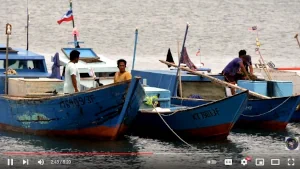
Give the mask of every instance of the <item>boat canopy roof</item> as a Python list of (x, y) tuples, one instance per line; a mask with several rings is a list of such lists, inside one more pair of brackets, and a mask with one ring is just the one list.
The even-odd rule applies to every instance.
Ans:
[[(30, 51), (24, 50), (26, 49), (18, 48), (10, 48), (9, 46), (9, 60), (44, 60), (44, 56), (42, 55), (37, 54)], [(2, 60), (6, 59), (6, 46), (0, 44), (0, 60)]]

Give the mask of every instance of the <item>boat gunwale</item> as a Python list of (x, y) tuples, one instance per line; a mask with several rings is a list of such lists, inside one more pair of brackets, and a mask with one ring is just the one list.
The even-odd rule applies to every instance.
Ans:
[[(206, 103), (205, 103), (201, 105), (190, 107), (186, 106), (186, 108), (184, 108), (168, 112), (161, 112), (157, 111), (157, 112), (156, 111), (154, 112), (152, 111), (153, 109), (151, 111), (143, 109), (140, 109), (140, 112), (143, 113), (155, 113), (159, 112), (158, 113), (162, 114), (161, 113), (165, 114), (172, 113), (180, 113), (188, 110), (192, 110), (204, 107), (210, 106), (212, 104), (216, 103), (229, 99), (233, 97), (238, 97), (236, 96), (242, 95), (246, 93), (248, 96), (248, 90), (244, 91), (235, 95), (218, 100), (214, 101), (213, 101)], [(206, 100), (204, 99), (188, 99), (191, 101), (196, 100), (194, 101)], [(180, 99), (180, 97), (171, 97), (173, 98)], [(186, 98), (181, 98), (184, 99)], [(247, 98), (248, 100), (248, 97)]]
[[(34, 98), (31, 97), (17, 96), (3, 95), (5, 94), (0, 95), (1, 98), (3, 98), (11, 100), (18, 100), (16, 101), (25, 100), (33, 101), (48, 100), (52, 100), (60, 98), (64, 98), (77, 95), (86, 94), (96, 91), (97, 91), (111, 87), (120, 85), (121, 84), (126, 84), (130, 83), (132, 79), (124, 81), (115, 83), (114, 83), (102, 86), (99, 86), (95, 88), (89, 89), (88, 90), (75, 93), (63, 95), (44, 96), (38, 96)], [(140, 79), (141, 79), (141, 77), (136, 76), (133, 78)]]

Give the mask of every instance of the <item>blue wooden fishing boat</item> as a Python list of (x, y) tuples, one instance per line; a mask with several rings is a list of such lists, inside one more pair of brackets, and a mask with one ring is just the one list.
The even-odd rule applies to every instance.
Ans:
[[(270, 129), (275, 130), (284, 129), (290, 120), (296, 108), (300, 101), (299, 96), (291, 96), (287, 97), (283, 97), (267, 99), (249, 99), (248, 104), (245, 110), (240, 117), (237, 122), (241, 127), (259, 127), (265, 129)], [(195, 103), (201, 104), (209, 102), (213, 100), (217, 100), (221, 98), (225, 98), (226, 96), (224, 87), (220, 86), (216, 84), (212, 83), (210, 79), (205, 78), (195, 75), (190, 74), (183, 70), (181, 73), (182, 88), (183, 98), (193, 97), (195, 95), (200, 95), (204, 100), (194, 101), (187, 105), (195, 105)], [(175, 91), (171, 96), (177, 96), (178, 86), (173, 84), (178, 84), (176, 77), (176, 70), (154, 70), (140, 71), (136, 70), (131, 73), (136, 76), (140, 76), (144, 79), (146, 79), (148, 85), (150, 86), (162, 88), (167, 89), (171, 91)], [(210, 76), (223, 80), (225, 79), (222, 75), (216, 74), (217, 75), (210, 74)], [(173, 98), (171, 103), (178, 104), (177, 99)]]
[[(254, 70), (255, 74), (262, 78), (267, 79), (268, 79), (267, 75), (264, 70), (263, 67), (266, 67), (271, 74), (273, 80), (287, 81), (291, 81), (293, 85), (293, 95), (299, 95), (300, 93), (300, 87), (299, 89), (300, 80), (299, 71), (297, 70), (278, 70), (273, 62), (269, 62), (267, 65), (259, 64), (253, 64), (255, 65)], [(290, 121), (293, 122), (300, 122), (300, 116), (299, 105), (298, 108), (294, 113)]]
[(47, 72), (44, 56), (22, 49), (9, 49), (9, 67), (13, 69), (17, 74), (8, 74), (8, 94), (5, 94), (4, 85), (5, 87), (5, 52), (3, 46), (0, 51), (0, 109), (1, 113), (0, 118), (0, 129), (5, 130), (41, 135), (67, 136), (88, 138), (113, 140), (122, 136), (135, 118), (137, 114), (144, 97), (144, 90), (139, 82), (140, 78), (134, 78), (130, 81), (108, 85), (106, 85), (77, 93), (71, 94), (62, 94), (62, 81), (58, 79), (49, 79), (50, 74)]
[[(237, 120), (247, 104), (248, 96), (248, 92), (246, 91), (234, 96), (208, 103), (198, 104), (197, 99), (193, 100), (181, 98), (175, 98), (179, 102), (170, 104), (170, 92), (168, 97), (164, 94), (166, 90), (150, 87), (145, 87), (147, 97), (150, 97), (160, 95), (157, 100), (160, 106), (155, 108), (152, 106), (141, 106), (139, 114), (134, 122), (130, 131), (141, 136), (148, 136), (168, 138), (174, 136), (170, 128), (181, 137), (187, 139), (192, 139), (194, 140), (206, 138), (215, 139), (222, 139), (226, 138)], [(196, 103), (193, 105), (190, 103)], [(229, 107), (228, 105), (233, 105)]]

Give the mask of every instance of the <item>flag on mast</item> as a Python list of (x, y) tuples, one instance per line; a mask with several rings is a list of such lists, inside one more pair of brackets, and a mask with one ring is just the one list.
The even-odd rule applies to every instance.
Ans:
[(66, 14), (59, 20), (56, 22), (59, 24), (63, 23), (61, 22), (66, 22), (74, 20), (73, 19), (73, 14), (72, 10), (68, 10)]
[(196, 53), (196, 56), (199, 56), (200, 54), (200, 47)]
[(192, 70), (197, 70), (197, 68), (194, 64), (190, 59), (187, 52), (186, 47), (184, 47), (183, 53), (182, 57), (183, 56), (180, 61), (180, 62), (185, 64)]

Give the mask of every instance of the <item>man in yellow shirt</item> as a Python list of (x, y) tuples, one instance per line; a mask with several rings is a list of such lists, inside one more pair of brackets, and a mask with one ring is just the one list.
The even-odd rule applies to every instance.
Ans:
[(118, 69), (119, 67), (119, 72), (116, 72), (114, 78), (114, 83), (120, 82), (124, 81), (129, 80), (132, 78), (131, 74), (124, 69), (126, 69), (126, 65), (127, 63), (124, 59), (120, 59), (117, 61)]

